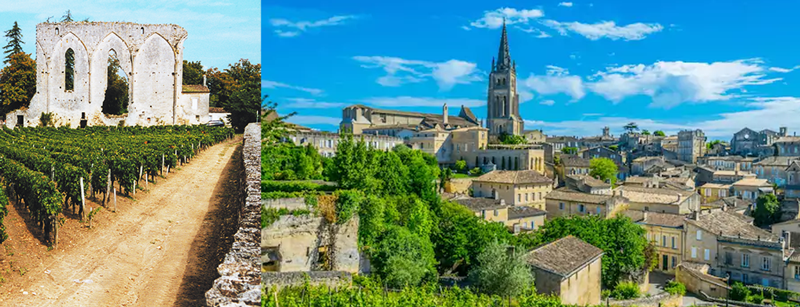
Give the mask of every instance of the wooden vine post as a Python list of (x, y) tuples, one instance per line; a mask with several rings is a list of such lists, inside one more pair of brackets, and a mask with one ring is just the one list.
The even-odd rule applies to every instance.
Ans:
[(165, 158), (163, 153), (162, 155), (162, 163), (160, 171), (159, 171), (163, 177), (163, 171), (165, 162)]
[(114, 186), (113, 191), (114, 207), (114, 212), (116, 212), (117, 202), (116, 193), (117, 195), (116, 190), (116, 189)]
[(111, 195), (110, 196), (112, 186), (111, 177), (111, 170), (109, 167), (109, 170), (107, 178), (107, 188), (104, 194), (104, 196), (103, 205), (106, 206), (109, 199)]
[(82, 177), (80, 178), (81, 196), (81, 205), (80, 209), (81, 219), (83, 221), (85, 217), (85, 209), (84, 211), (85, 206), (84, 187), (84, 178)]

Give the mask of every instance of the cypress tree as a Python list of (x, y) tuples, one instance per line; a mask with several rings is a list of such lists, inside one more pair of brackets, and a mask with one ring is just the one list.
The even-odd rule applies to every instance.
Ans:
[(7, 64), (11, 56), (17, 53), (23, 52), (21, 45), (24, 43), (21, 38), (23, 36), (17, 22), (15, 20), (13, 27), (9, 30), (5, 31), (5, 36), (9, 44), (3, 47), (5, 55), (4, 63)]

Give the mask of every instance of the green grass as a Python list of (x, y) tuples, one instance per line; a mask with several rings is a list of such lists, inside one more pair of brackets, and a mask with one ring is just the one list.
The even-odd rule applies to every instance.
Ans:
[(453, 173), (451, 178), (455, 179), (464, 178), (469, 178), (478, 177), (476, 176), (472, 176), (468, 174), (458, 173)]

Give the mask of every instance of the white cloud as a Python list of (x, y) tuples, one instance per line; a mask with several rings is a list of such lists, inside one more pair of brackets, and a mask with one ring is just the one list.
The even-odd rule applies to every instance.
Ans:
[(533, 33), (538, 34), (534, 37), (539, 38), (548, 38), (552, 36), (549, 34), (539, 29), (531, 27), (529, 28), (515, 27), (518, 29), (526, 33)]
[(326, 125), (330, 125), (337, 126), (341, 123), (341, 118), (335, 117), (322, 116), (308, 115), (296, 115), (288, 118), (287, 122), (300, 125), (319, 125), (317, 124)]
[(375, 97), (364, 99), (363, 102), (370, 105), (384, 107), (441, 107), (446, 102), (450, 108), (460, 107), (462, 104), (466, 107), (479, 107), (487, 105), (485, 100), (458, 98), (443, 98), (421, 97), (400, 96), (398, 97)]
[(279, 88), (285, 88), (297, 90), (302, 91), (309, 93), (313, 95), (319, 95), (323, 93), (323, 91), (319, 89), (296, 86), (274, 81), (266, 80), (262, 80), (262, 88), (268, 88), (272, 89)]
[(544, 100), (539, 103), (542, 105), (551, 106), (555, 104), (555, 101), (553, 100)]
[(782, 73), (786, 73), (791, 72), (799, 68), (800, 68), (800, 65), (799, 65), (788, 69), (787, 68), (775, 67), (770, 67), (769, 70), (772, 71)]
[(436, 81), (439, 86), (440, 90), (447, 91), (457, 84), (467, 84), (476, 81), (482, 80), (482, 76), (475, 63), (472, 63), (453, 59), (445, 62), (436, 62), (413, 60), (409, 60), (396, 57), (374, 56), (356, 56), (352, 59), (362, 63), (361, 67), (368, 68), (381, 68), (388, 74), (379, 78), (375, 81), (384, 86), (396, 87), (406, 83), (412, 83), (421, 82), (430, 77)]
[(572, 7), (573, 5), (573, 3), (571, 2), (561, 2), (557, 5), (559, 6), (568, 7)]
[(336, 108), (340, 108), (344, 107), (348, 105), (347, 103), (333, 102), (326, 102), (316, 101), (315, 99), (301, 98), (288, 98), (287, 101), (292, 103), (281, 104), (282, 109), (283, 108), (308, 109), (321, 109)]
[(532, 74), (522, 82), (523, 86), (536, 92), (543, 95), (550, 95), (559, 93), (563, 93), (572, 97), (575, 102), (586, 95), (582, 79), (578, 76), (570, 75), (566, 69), (552, 65), (548, 67), (547, 75), (536, 75)]
[(534, 94), (532, 92), (522, 89), (520, 90), (518, 90), (518, 92), (520, 104), (524, 103), (533, 99), (534, 98)]
[(464, 30), (469, 31), (472, 29), (467, 26), (462, 26), (461, 28)]
[(340, 16), (334, 16), (326, 19), (313, 21), (302, 21), (294, 22), (281, 18), (270, 19), (270, 23), (273, 27), (293, 29), (289, 31), (285, 31), (278, 29), (274, 30), (278, 36), (285, 37), (293, 37), (298, 35), (302, 32), (309, 30), (307, 29), (329, 26), (342, 25), (345, 21), (357, 18), (353, 15), (342, 15)]
[(541, 23), (556, 30), (562, 35), (566, 35), (570, 32), (574, 32), (591, 40), (598, 40), (602, 38), (608, 38), (612, 40), (617, 40), (622, 39), (627, 41), (644, 39), (647, 35), (658, 32), (663, 31), (663, 26), (657, 23), (635, 23), (623, 26), (617, 26), (614, 21), (603, 21), (592, 24), (587, 24), (579, 22), (561, 22), (553, 20), (545, 20)]
[(596, 74), (597, 81), (587, 84), (590, 90), (614, 102), (618, 102), (627, 97), (638, 95), (646, 95), (652, 98), (651, 106), (669, 108), (685, 102), (700, 102), (726, 100), (738, 96), (735, 91), (742, 91), (745, 86), (768, 84), (782, 79), (778, 78), (766, 79), (766, 68), (760, 65), (760, 61), (756, 59), (749, 59), (726, 62), (703, 63), (681, 62), (657, 62), (651, 65), (626, 65), (609, 68), (604, 72)]
[(477, 28), (481, 28), (496, 29), (501, 27), (503, 23), (503, 19), (505, 18), (508, 25), (515, 24), (527, 24), (529, 20), (539, 18), (545, 15), (541, 9), (533, 9), (529, 10), (523, 9), (519, 10), (512, 8), (504, 7), (506, 8), (501, 8), (491, 11), (484, 11), (483, 17), (470, 23), (470, 26)]

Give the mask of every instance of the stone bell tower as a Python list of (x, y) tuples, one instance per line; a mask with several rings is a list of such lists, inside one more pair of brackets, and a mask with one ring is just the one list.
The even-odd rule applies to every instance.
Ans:
[(491, 140), (496, 140), (502, 133), (513, 135), (521, 135), (524, 128), (524, 123), (519, 113), (519, 99), (516, 87), (516, 74), (515, 61), (511, 60), (508, 42), (506, 25), (504, 20), (499, 49), (497, 58), (492, 60), (492, 68), (489, 78), (489, 82), (487, 107), (487, 126)]

